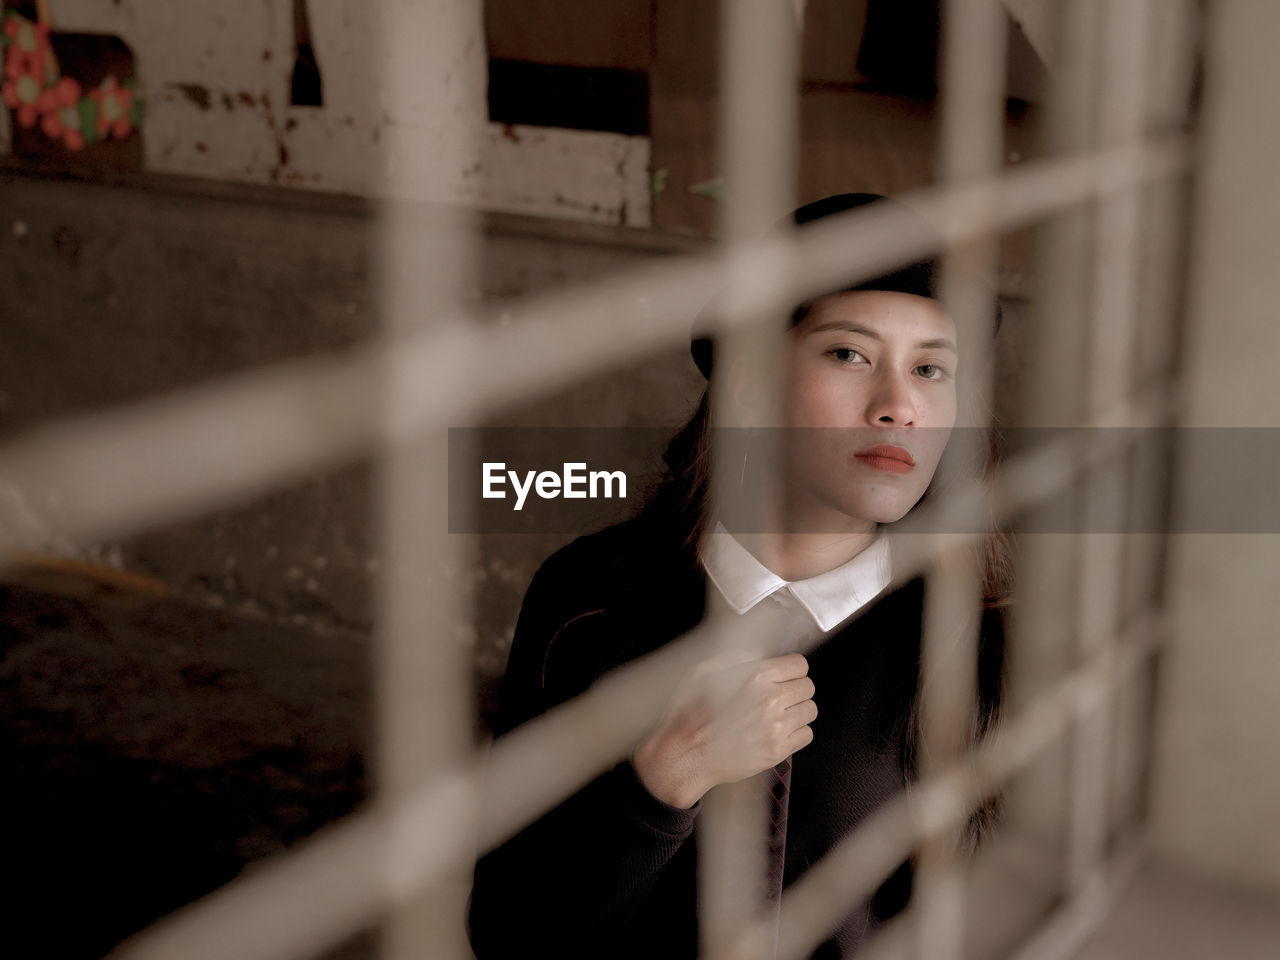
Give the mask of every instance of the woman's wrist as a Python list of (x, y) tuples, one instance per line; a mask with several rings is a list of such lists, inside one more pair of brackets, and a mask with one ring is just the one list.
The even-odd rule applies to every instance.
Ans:
[(664, 742), (657, 737), (650, 737), (641, 743), (632, 756), (631, 761), (638, 777), (650, 794), (669, 806), (684, 809), (692, 808), (707, 791), (697, 781), (694, 765), (676, 758)]

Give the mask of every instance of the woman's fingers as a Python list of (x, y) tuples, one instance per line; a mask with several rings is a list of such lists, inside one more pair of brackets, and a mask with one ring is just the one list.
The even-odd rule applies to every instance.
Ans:
[(689, 806), (715, 783), (733, 782), (762, 771), (809, 744), (814, 737), (810, 725), (817, 716), (814, 682), (808, 677), (808, 661), (799, 653), (746, 662), (736, 650), (699, 665), (684, 682), (665, 718), (634, 754), (637, 772), (654, 795), (678, 806)]
[(810, 726), (806, 725), (797, 729), (792, 736), (788, 751), (788, 755), (792, 754), (802, 749), (813, 741), (814, 735)]
[(808, 670), (808, 663), (806, 658), (798, 653), (792, 653), (759, 661), (762, 673), (770, 679), (776, 682), (783, 682), (807, 676)]
[(796, 679), (786, 681), (776, 684), (776, 694), (780, 706), (784, 709), (790, 708), (802, 702), (811, 700), (815, 692), (815, 687), (811, 679), (807, 677), (801, 677)]
[(785, 711), (784, 716), (797, 727), (811, 724), (816, 718), (818, 714), (816, 703), (810, 698), (797, 703)]
[(769, 737), (766, 747), (766, 765), (772, 765), (812, 741), (813, 735), (810, 725), (818, 716), (818, 708), (812, 699), (805, 699), (774, 715), (769, 728)]

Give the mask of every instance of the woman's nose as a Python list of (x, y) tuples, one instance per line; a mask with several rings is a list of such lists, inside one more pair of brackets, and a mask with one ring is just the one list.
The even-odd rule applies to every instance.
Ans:
[(874, 424), (892, 424), (900, 426), (913, 424), (917, 415), (913, 394), (909, 385), (904, 378), (892, 373), (886, 373), (878, 378), (867, 411), (868, 421)]

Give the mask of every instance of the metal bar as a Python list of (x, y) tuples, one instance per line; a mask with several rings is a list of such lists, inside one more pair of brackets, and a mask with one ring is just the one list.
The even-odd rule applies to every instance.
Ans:
[[(962, 536), (930, 573), (927, 582), (921, 662), (921, 755), (919, 775), (925, 779), (955, 763), (964, 754), (975, 713), (978, 612), (981, 584), (969, 538)], [(963, 954), (965, 880), (961, 855), (965, 822), (963, 818), (950, 831), (928, 838), (921, 849), (914, 880), (913, 897), (921, 907), (917, 952), (920, 957), (958, 960)]]
[(730, 244), (754, 240), (791, 209), (794, 189), (797, 120), (798, 36), (784, 6), (772, 0), (725, 0), (721, 6), (722, 61), (721, 66), (718, 163), (726, 184), (719, 208), (721, 239)]
[[(1083, 330), (1087, 328), (1091, 260), (1092, 202), (1062, 209), (1039, 228), (1037, 240), (1037, 286), (1024, 354), (1026, 388), (1013, 406), (1015, 427), (1055, 427), (1087, 420), (1081, 386), (1088, 376)], [(1073, 667), (1072, 653), (1079, 614), (1072, 587), (1079, 570), (1076, 537), (1036, 535), (1019, 537), (1018, 613), (1007, 649), (1007, 702), (1016, 711), (1033, 703)], [(1096, 54), (1103, 0), (1079, 0), (1057, 6), (1057, 55), (1045, 111), (1045, 145), (1054, 157), (1082, 156), (1097, 148), (1095, 132), (1099, 86)], [(1062, 741), (1044, 754), (1005, 794), (1005, 818), (1008, 823), (1037, 838), (1050, 855), (1063, 858), (1069, 819), (1067, 802), (1071, 789), (1068, 742)], [(1063, 507), (1075, 510), (1075, 500), (1064, 496)]]
[[(1091, 416), (1123, 398), (1130, 389), (1133, 365), (1135, 272), (1139, 223), (1139, 197), (1130, 190), (1098, 209), (1095, 221), (1092, 310), (1087, 371), (1086, 416)], [(1098, 531), (1092, 517), (1117, 515), (1124, 496), (1125, 460), (1117, 460), (1102, 471), (1091, 471), (1086, 478), (1082, 508), (1086, 519), (1079, 560), (1080, 654), (1086, 659), (1099, 654), (1113, 643), (1119, 616), (1122, 539)], [(1068, 887), (1075, 892), (1098, 877), (1097, 864), (1104, 858), (1108, 827), (1109, 779), (1109, 741), (1113, 734), (1114, 700), (1104, 697), (1095, 713), (1081, 719), (1072, 744), (1069, 842), (1066, 865)], [(1107, 95), (1099, 99), (1098, 135), (1104, 148), (1135, 142), (1141, 137), (1146, 70), (1145, 38), (1147, 15), (1145, 0), (1111, 0), (1105, 11), (1100, 72)]]
[[(749, 261), (734, 254), (767, 234), (770, 226), (791, 209), (795, 171), (798, 57), (799, 36), (793, 22), (795, 13), (776, 0), (723, 0), (720, 6), (722, 44), (718, 162), (725, 181), (719, 224), (726, 271), (717, 307), (731, 326), (717, 337), (717, 372), (710, 385), (713, 425), (748, 430), (762, 438), (752, 471), (777, 459), (766, 443), (773, 438), (781, 396), (782, 310), (770, 308), (778, 290), (787, 287), (787, 247), (760, 269), (743, 269)], [(718, 956), (760, 912), (765, 902), (767, 811), (753, 799), (749, 782), (719, 786), (710, 792), (698, 824), (700, 949), (705, 956)], [(713, 446), (711, 509), (714, 514), (736, 499), (736, 511), (753, 515), (755, 527), (776, 511), (776, 478), (765, 477), (759, 491), (743, 487), (749, 452)], [(716, 600), (714, 585), (708, 583), (710, 621), (729, 650), (763, 641), (767, 620), (739, 617)], [(766, 933), (741, 947), (737, 957), (762, 959), (773, 954), (773, 933)]]
[[(1004, 81), (1008, 18), (996, 0), (949, 0), (943, 6), (942, 28), (941, 133), (939, 152), (940, 186), (954, 187), (994, 176), (1002, 166), (1004, 131)], [(921, 748), (919, 775), (925, 778), (965, 753), (977, 708), (978, 633), (981, 596), (980, 554), (969, 549), (965, 538), (928, 575), (921, 652), (920, 716)], [(981, 232), (945, 250), (941, 293), (955, 323), (962, 352), (957, 378), (966, 386), (958, 398), (960, 425), (985, 427), (989, 420), (992, 367), (989, 344), (993, 304), (978, 277), (995, 275), (996, 245), (991, 232)], [(965, 914), (965, 879), (962, 860), (965, 826), (963, 822), (950, 833), (931, 837), (920, 850), (912, 895), (920, 908), (917, 949), (919, 956), (933, 960), (960, 960), (963, 954)], [(983, 430), (961, 429), (949, 443), (984, 446)]]
[[(375, 715), (374, 792), (382, 802), (393, 804), (432, 780), (436, 770), (456, 768), (472, 753), (474, 694), (469, 648), (456, 640), (466, 619), (462, 573), (470, 559), (462, 553), (461, 540), (448, 534), (448, 512), (438, 507), (448, 499), (448, 431), (434, 426), (420, 437), (384, 446), (376, 471), (381, 563), (375, 591), (378, 607), (374, 640)], [(424, 956), (466, 956), (465, 909), (471, 874), (462, 863), (424, 889), (405, 880), (415, 872), (413, 843), (392, 836), (384, 851), (388, 886), (406, 888), (404, 900), (386, 914), (378, 944), (382, 960), (407, 960)], [(381, 295), (387, 316), (402, 319), (415, 316), (412, 304), (458, 302), (466, 288), (472, 239), (462, 221), (451, 245), (459, 261), (422, 264), (417, 230), (391, 215), (381, 223)], [(460, 804), (449, 819), (436, 821), (462, 837), (473, 835), (475, 802)], [(394, 418), (406, 382), (389, 377), (385, 392), (385, 417)], [(388, 330), (389, 340), (412, 332)]]
[[(373, 792), (379, 803), (397, 807), (434, 780), (437, 771), (460, 768), (472, 756), (474, 695), (469, 649), (458, 641), (459, 625), (469, 619), (461, 586), (465, 561), (458, 538), (450, 538), (444, 505), (448, 499), (448, 442), (444, 424), (423, 421), (420, 431), (396, 429), (417, 375), (408, 366), (392, 366), (375, 389), (377, 454), (375, 492), (381, 565), (375, 588)], [(473, 283), (477, 253), (475, 212), (463, 208), (435, 222), (422, 219), (411, 204), (393, 203), (378, 206), (373, 279), (387, 349), (412, 338), (433, 336), (458, 313)], [(451, 66), (460, 76), (435, 88), (423, 78), (423, 52), (466, 50), (483, 41), (482, 5), (476, 2), (447, 5), (397, 5), (374, 15), (379, 97), (387, 106), (413, 104), (424, 113), (447, 106), (457, 118), (484, 116), (483, 86), (461, 61)], [(466, 905), (471, 879), (466, 859), (445, 861), (428, 883), (417, 876), (423, 824), (391, 818), (385, 844), (380, 845), (387, 895), (376, 946), (381, 960), (467, 956)], [(451, 136), (432, 143), (430, 156), (423, 156), (423, 140), (410, 123), (390, 122), (378, 144), (384, 189), (394, 197), (448, 197), (455, 188), (451, 177), (479, 161), (479, 144), (460, 119)], [(474, 836), (474, 802), (463, 796), (446, 817), (428, 823), (463, 839)], [(448, 358), (458, 383), (470, 383), (470, 354)], [(460, 91), (461, 103), (447, 99), (449, 89)]]
[[(1180, 372), (1180, 344), (1185, 338), (1189, 270), (1185, 269), (1190, 236), (1187, 206), (1189, 191), (1185, 182), (1171, 181), (1142, 187), (1142, 225), (1134, 294), (1135, 342), (1142, 346), (1135, 357), (1133, 377), (1140, 383), (1155, 380), (1175, 382)], [(1187, 127), (1192, 104), (1191, 83), (1197, 51), (1198, 6), (1194, 0), (1172, 0), (1161, 5), (1159, 16), (1147, 15), (1147, 72), (1142, 121), (1144, 132)], [(1110, 815), (1113, 832), (1144, 822), (1154, 750), (1158, 660), (1151, 669), (1118, 692), (1116, 733), (1110, 745), (1112, 780)], [(1123, 575), (1122, 618), (1163, 600), (1161, 578), (1169, 566), (1170, 532), (1159, 536), (1127, 538)], [(1156, 522), (1162, 505), (1169, 502), (1172, 479), (1153, 448), (1134, 457), (1134, 478), (1128, 492), (1128, 510), (1143, 511)]]

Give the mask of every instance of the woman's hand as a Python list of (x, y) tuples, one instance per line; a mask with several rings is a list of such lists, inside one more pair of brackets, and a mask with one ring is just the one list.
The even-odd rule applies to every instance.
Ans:
[(810, 725), (817, 716), (813, 682), (807, 677), (808, 665), (802, 654), (792, 654), (744, 663), (719, 658), (702, 664), (678, 689), (672, 705), (654, 730), (639, 746), (631, 759), (641, 780), (654, 796), (673, 807), (691, 808), (712, 786), (746, 779), (776, 764), (813, 741)]

